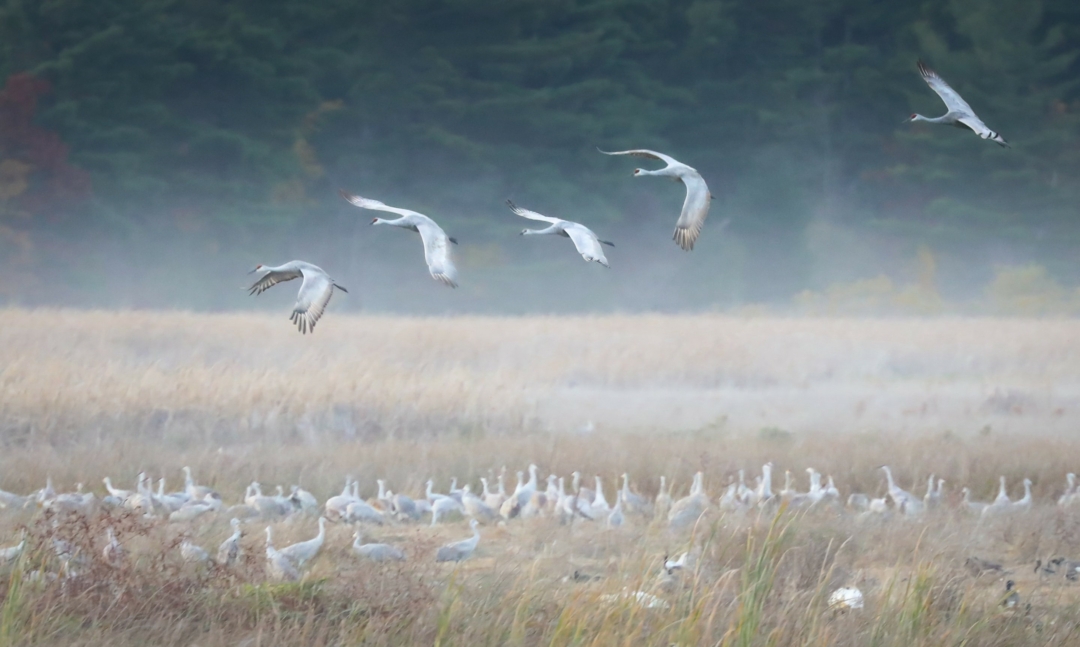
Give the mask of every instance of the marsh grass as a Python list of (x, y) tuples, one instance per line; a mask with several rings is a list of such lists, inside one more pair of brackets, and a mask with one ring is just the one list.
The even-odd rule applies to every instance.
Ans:
[[(185, 536), (212, 552), (230, 532), (224, 513), (176, 525), (116, 510), (76, 516), (38, 509), (0, 510), (0, 546), (15, 543), (24, 528), (29, 547), (18, 561), (0, 567), (0, 645), (452, 645), (997, 646), (1078, 644), (1080, 586), (1032, 574), (1033, 559), (1059, 554), (1080, 559), (1080, 513), (1053, 505), (1080, 452), (1080, 437), (1058, 431), (1074, 421), (1070, 392), (1080, 381), (1075, 344), (1080, 326), (1071, 321), (777, 319), (721, 317), (454, 318), (327, 317), (316, 335), (301, 338), (278, 316), (1, 310), (0, 324), (0, 488), (26, 494), (52, 478), (58, 490), (69, 491), (79, 482), (101, 495), (103, 475), (128, 488), (142, 469), (179, 487), (182, 465), (233, 503), (248, 482), (301, 484), (322, 500), (339, 492), (346, 474), (358, 479), (364, 496), (374, 495), (376, 478), (385, 478), (394, 490), (418, 496), (429, 477), (442, 489), (452, 476), (472, 485), (506, 466), (510, 473), (536, 462), (542, 473), (601, 475), (610, 495), (623, 471), (643, 496), (655, 497), (661, 473), (684, 495), (695, 471), (702, 471), (713, 502), (740, 468), (754, 474), (769, 460), (780, 483), (789, 469), (803, 490), (807, 465), (833, 476), (842, 493), (885, 494), (880, 465), (889, 463), (902, 486), (920, 496), (931, 473), (947, 479), (948, 504), (921, 520), (858, 516), (838, 508), (770, 510), (743, 516), (710, 511), (689, 531), (675, 534), (650, 517), (631, 516), (620, 530), (543, 518), (485, 526), (476, 556), (456, 566), (433, 563), (438, 545), (469, 535), (464, 523), (373, 526), (365, 535), (403, 547), (409, 561), (381, 566), (360, 562), (349, 551), (351, 528), (332, 525), (323, 551), (301, 583), (268, 583), (263, 567), (262, 527), (271, 524), (281, 545), (313, 536), (315, 518), (245, 523), (244, 557), (235, 568), (185, 564), (176, 549)], [(704, 401), (728, 387), (751, 392), (854, 384), (880, 384), (887, 411), (892, 387), (925, 391), (910, 411), (896, 412), (905, 433), (824, 400), (815, 404), (833, 424), (812, 428), (718, 420), (700, 427), (634, 430), (604, 426), (585, 434), (546, 422), (538, 403), (565, 406), (560, 394), (688, 392)], [(957, 509), (961, 485), (985, 502), (995, 496), (999, 474), (1014, 485), (1029, 476), (1038, 505), (1025, 514), (980, 521)], [(1004, 563), (1025, 601), (1019, 610), (1002, 609), (1003, 577), (971, 575), (962, 564), (971, 554)], [(939, 388), (972, 384), (987, 395), (949, 419), (932, 417)], [(829, 593), (843, 585), (857, 585), (866, 595), (866, 609), (846, 612), (828, 608)], [(661, 576), (663, 557), (695, 550), (695, 564), (673, 578)], [(110, 526), (130, 554), (120, 565), (108, 564), (102, 553)], [(52, 540), (67, 541), (81, 557), (64, 565)], [(638, 603), (639, 591), (664, 603), (650, 607)], [(575, 570), (599, 577), (576, 582)], [(1001, 433), (1005, 423), (1025, 433)]]

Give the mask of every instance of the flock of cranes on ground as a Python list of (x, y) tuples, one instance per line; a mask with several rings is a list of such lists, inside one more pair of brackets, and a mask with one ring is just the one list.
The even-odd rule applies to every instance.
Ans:
[[(700, 234), (708, 213), (712, 195), (705, 181), (697, 170), (665, 154), (645, 149), (608, 152), (600, 150), (605, 155), (638, 157), (663, 162), (665, 167), (653, 170), (636, 168), (632, 175), (667, 177), (684, 185), (687, 193), (674, 231), (673, 239), (683, 250), (691, 251)], [(382, 202), (341, 191), (341, 197), (359, 208), (398, 214), (396, 219), (373, 218), (371, 224), (399, 227), (419, 233), (423, 244), (426, 263), (433, 279), (446, 286), (457, 287), (457, 272), (449, 246), (458, 242), (429, 217), (411, 210), (386, 205)], [(278, 283), (298, 278), (303, 279), (291, 317), (301, 333), (312, 331), (328, 304), (335, 288), (346, 291), (318, 266), (303, 261), (295, 260), (276, 267), (259, 265), (251, 272), (266, 272), (250, 289), (251, 294), (258, 294)], [(1008, 143), (980, 119), (966, 101), (935, 72), (919, 61), (918, 68), (922, 77), (947, 106), (947, 113), (934, 119), (913, 113), (907, 121), (941, 124), (970, 129), (980, 137), (1007, 147)], [(508, 199), (507, 204), (514, 213), (523, 218), (548, 223), (544, 229), (524, 229), (521, 235), (556, 235), (569, 238), (584, 260), (610, 267), (603, 250), (603, 245), (614, 246), (611, 242), (599, 238), (591, 229), (580, 223), (548, 216), (518, 207)]]
[[(858, 518), (921, 517), (933, 509), (947, 507), (943, 481), (931, 475), (923, 498), (898, 487), (888, 466), (882, 466), (887, 485), (887, 495), (877, 498), (854, 492), (844, 501), (831, 476), (825, 478), (813, 468), (807, 468), (809, 489), (796, 491), (791, 472), (786, 470), (783, 489), (773, 492), (772, 464), (767, 462), (751, 487), (741, 469), (715, 502), (706, 492), (702, 472), (696, 474), (687, 495), (674, 500), (666, 478), (662, 476), (656, 497), (646, 497), (632, 490), (626, 473), (610, 504), (600, 476), (594, 476), (594, 489), (584, 486), (580, 472), (573, 472), (568, 493), (565, 477), (549, 475), (541, 488), (536, 464), (517, 474), (517, 486), (508, 494), (504, 485), (505, 467), (492, 485), (487, 477), (481, 478), (482, 491), (474, 494), (469, 483), (458, 488), (455, 478), (446, 494), (435, 492), (430, 479), (422, 495), (415, 498), (389, 490), (383, 480), (377, 480), (378, 490), (369, 500), (359, 496), (359, 482), (347, 477), (343, 490), (320, 505), (313, 494), (295, 485), (287, 496), (280, 485), (272, 495), (263, 494), (260, 483), (250, 484), (241, 503), (226, 507), (219, 493), (195, 482), (186, 466), (184, 490), (166, 493), (162, 478), (154, 492), (149, 475), (140, 473), (133, 491), (117, 489), (107, 476), (104, 480), (107, 494), (100, 498), (79, 484), (75, 492), (56, 493), (50, 478), (44, 488), (24, 496), (0, 490), (0, 509), (40, 508), (58, 513), (89, 515), (102, 508), (125, 508), (148, 518), (183, 524), (213, 512), (230, 518), (232, 533), (218, 548), (215, 557), (185, 534), (178, 551), (184, 561), (232, 566), (240, 559), (244, 524), (319, 515), (316, 537), (277, 549), (270, 525), (265, 528), (265, 564), (269, 579), (293, 582), (324, 547), (328, 522), (354, 525), (352, 552), (359, 558), (379, 562), (406, 560), (405, 551), (387, 543), (365, 543), (365, 527), (422, 522), (429, 515), (432, 527), (441, 521), (468, 518), (472, 536), (441, 546), (433, 557), (438, 562), (460, 562), (472, 556), (481, 539), (479, 525), (511, 523), (516, 519), (548, 517), (565, 524), (581, 522), (616, 529), (631, 522), (664, 524), (674, 531), (690, 529), (713, 508), (730, 515), (774, 514), (781, 509), (813, 509), (852, 514)], [(1008, 497), (1005, 477), (1001, 477), (999, 496), (990, 503), (971, 502), (968, 488), (954, 507), (985, 517), (1032, 509), (1031, 480), (1024, 479), (1024, 497), (1014, 501)], [(112, 528), (108, 528), (102, 554), (108, 564), (116, 565), (128, 555)], [(66, 540), (52, 539), (66, 575), (80, 557)], [(1057, 505), (1066, 507), (1080, 502), (1075, 475), (1071, 473)], [(26, 547), (25, 535), (18, 545), (0, 549), (0, 565), (16, 560)], [(686, 566), (686, 553), (677, 560), (665, 560), (664, 571), (673, 572)]]

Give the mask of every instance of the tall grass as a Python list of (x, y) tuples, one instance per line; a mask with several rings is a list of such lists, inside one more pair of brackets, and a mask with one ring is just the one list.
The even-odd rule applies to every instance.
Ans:
[[(384, 477), (394, 490), (418, 496), (429, 477), (442, 489), (452, 476), (477, 488), (479, 477), (536, 463), (545, 473), (601, 475), (610, 489), (624, 471), (639, 492), (652, 498), (662, 473), (684, 494), (695, 471), (702, 471), (713, 502), (740, 468), (755, 474), (770, 460), (779, 479), (789, 469), (803, 490), (807, 465), (833, 476), (842, 493), (885, 494), (880, 464), (891, 464), (901, 485), (920, 496), (931, 473), (948, 480), (949, 504), (921, 520), (859, 516), (840, 507), (734, 515), (711, 509), (690, 532), (675, 533), (650, 517), (631, 515), (623, 529), (543, 518), (486, 526), (476, 556), (457, 566), (432, 561), (438, 545), (469, 535), (463, 523), (376, 526), (365, 534), (404, 547), (409, 561), (388, 566), (358, 562), (349, 550), (351, 528), (332, 525), (323, 551), (300, 584), (268, 583), (263, 568), (262, 526), (271, 524), (281, 545), (314, 535), (315, 519), (247, 523), (243, 562), (235, 568), (197, 568), (180, 560), (177, 548), (184, 536), (211, 550), (230, 532), (226, 515), (208, 515), (191, 524), (171, 524), (113, 511), (73, 517), (40, 510), (0, 510), (0, 547), (12, 544), (25, 526), (30, 547), (18, 562), (0, 567), (0, 645), (532, 645), (1001, 645), (1069, 645), (1078, 642), (1080, 587), (1032, 573), (1033, 559), (1060, 554), (1080, 559), (1080, 513), (1053, 505), (1080, 452), (1080, 437), (1059, 431), (1074, 426), (1080, 369), (1075, 350), (1080, 324), (1068, 321), (786, 319), (725, 317), (415, 318), (328, 316), (314, 336), (299, 337), (283, 316), (2, 310), (0, 317), (0, 489), (29, 493), (51, 477), (60, 491), (81, 482), (101, 495), (104, 475), (127, 488), (142, 469), (178, 485), (183, 464), (234, 503), (248, 482), (302, 484), (322, 499), (339, 492), (346, 474), (358, 479), (366, 497)], [(555, 423), (555, 414), (573, 405), (585, 415), (602, 404), (660, 403), (660, 416), (730, 398), (732, 417), (697, 427), (599, 424), (591, 433)], [(976, 499), (992, 499), (1002, 473), (1014, 484), (1031, 477), (1038, 506), (1028, 513), (982, 521), (958, 508), (958, 489), (967, 484)], [(1002, 578), (969, 574), (963, 560), (972, 555), (1003, 562), (1024, 602), (1015, 611), (1001, 608)], [(840, 585), (857, 585), (866, 595), (865, 610), (830, 610), (828, 595)], [(53, 538), (78, 545), (84, 558), (67, 578), (53, 548)], [(120, 567), (106, 563), (101, 552), (110, 526), (131, 554)], [(777, 392), (798, 395), (791, 410), (765, 411), (756, 394)], [(661, 572), (663, 557), (695, 553), (694, 567), (672, 575)], [(851, 390), (883, 414), (873, 419), (844, 394)], [(804, 405), (816, 408), (819, 423), (794, 426)], [(975, 395), (965, 401), (944, 399), (958, 384)]]

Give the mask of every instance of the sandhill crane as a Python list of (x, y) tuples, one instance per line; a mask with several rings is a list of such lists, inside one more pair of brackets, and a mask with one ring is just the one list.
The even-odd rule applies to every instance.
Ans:
[(295, 581), (299, 579), (299, 573), (293, 564), (287, 558), (274, 548), (272, 541), (272, 531), (270, 526), (266, 527), (266, 547), (267, 573), (272, 580), (281, 581)]
[(645, 498), (630, 490), (628, 473), (622, 473), (622, 487), (618, 494), (618, 498), (623, 501), (626, 511), (632, 513), (645, 514), (648, 510), (648, 503)]
[(774, 495), (772, 489), (772, 462), (762, 465), (762, 474), (761, 481), (756, 491), (756, 503), (760, 506), (764, 506), (773, 503)]
[(429, 480), (426, 483), (426, 495), (431, 504), (432, 519), (431, 524), (433, 527), (437, 522), (439, 517), (452, 512), (456, 512), (464, 514), (464, 508), (460, 502), (451, 496), (435, 493), (433, 489), (433, 481)]
[(42, 488), (36, 492), (34, 496), (39, 504), (44, 503), (53, 499), (57, 496), (57, 494), (54, 488), (51, 476), (47, 476), (45, 487)]
[(870, 499), (868, 506), (868, 512), (875, 514), (884, 514), (888, 513), (887, 499), (884, 497)]
[(738, 472), (738, 481), (736, 495), (742, 504), (747, 504), (750, 502), (752, 495), (752, 490), (746, 485), (745, 476), (745, 470), (741, 469)]
[(353, 500), (346, 507), (346, 511), (342, 519), (348, 522), (366, 521), (380, 525), (384, 524), (385, 518), (383, 513), (370, 504), (356, 496), (354, 491)]
[(345, 486), (340, 494), (329, 498), (324, 505), (325, 515), (328, 519), (335, 520), (343, 519), (346, 516), (348, 505), (354, 501), (351, 490), (352, 478), (347, 476), (345, 480)]
[(396, 493), (390, 496), (391, 505), (391, 509), (400, 519), (404, 518), (414, 520), (418, 520), (421, 516), (421, 512), (415, 500), (408, 496), (400, 493)]
[(492, 522), (496, 520), (499, 515), (497, 511), (487, 506), (481, 498), (471, 492), (470, 486), (466, 484), (462, 491), (461, 505), (466, 515), (486, 522)]
[(154, 499), (169, 513), (179, 510), (188, 500), (186, 494), (183, 495), (174, 493), (167, 494), (164, 492), (165, 480), (163, 477), (158, 480), (158, 489)]
[(209, 561), (209, 555), (203, 548), (193, 543), (188, 539), (184, 539), (180, 546), (180, 552), (183, 559), (189, 562), (203, 563)]
[(121, 501), (122, 504), (124, 502), (134, 493), (128, 490), (119, 489), (114, 487), (109, 476), (105, 476), (103, 480), (107, 490), (111, 496), (115, 497)]
[(625, 521), (625, 517), (623, 511), (623, 500), (621, 496), (617, 496), (615, 505), (607, 516), (607, 526), (612, 528), (621, 527)]
[(529, 477), (528, 481), (522, 485), (516, 493), (520, 505), (523, 506), (530, 500), (533, 494), (537, 492), (537, 475), (538, 467), (533, 463), (528, 466)]
[(999, 476), (999, 491), (997, 496), (992, 503), (988, 505), (983, 509), (981, 515), (986, 516), (996, 514), (1004, 511), (1010, 509), (1012, 502), (1008, 496), (1005, 476)]
[(572, 473), (572, 491), (576, 494), (578, 498), (591, 504), (595, 497), (595, 492), (591, 489), (580, 485), (581, 476), (580, 472), (576, 471)]
[(500, 510), (505, 500), (505, 496), (501, 495), (497, 492), (491, 492), (489, 488), (489, 483), (487, 478), (481, 477), (480, 479), (483, 486), (482, 498), (485, 504), (489, 507), (495, 510)]
[(542, 515), (549, 505), (548, 498), (546, 492), (539, 491), (532, 494), (527, 503), (520, 509), (519, 516), (524, 519)]
[(119, 567), (126, 558), (127, 552), (119, 542), (114, 530), (112, 527), (107, 527), (107, 543), (103, 550), (103, 556), (106, 564), (115, 567)]
[(940, 506), (942, 494), (941, 492), (944, 482), (943, 478), (935, 490), (935, 477), (932, 473), (928, 479), (927, 491), (923, 499), (923, 503), (927, 509), (934, 509)]
[(634, 170), (634, 176), (666, 176), (683, 183), (686, 189), (685, 201), (672, 238), (684, 251), (691, 251), (707, 216), (712, 196), (705, 182), (695, 169), (674, 159), (670, 156), (646, 149), (634, 149), (624, 151), (610, 152), (599, 150), (606, 155), (626, 155), (662, 161), (666, 164), (664, 168), (652, 171), (638, 168)]
[(558, 478), (556, 474), (552, 473), (547, 476), (545, 494), (548, 498), (554, 500), (557, 496), (558, 492), (557, 483)]
[(341, 189), (340, 194), (345, 200), (358, 207), (365, 209), (376, 210), (398, 214), (402, 217), (392, 220), (373, 218), (371, 225), (389, 225), (414, 231), (420, 234), (430, 275), (439, 282), (453, 288), (457, 287), (456, 269), (451, 258), (449, 243), (458, 244), (455, 239), (447, 236), (443, 229), (427, 216), (413, 211), (389, 206), (379, 201), (350, 194)]
[(849, 495), (846, 504), (848, 508), (860, 512), (868, 511), (870, 504), (870, 497), (863, 493), (853, 493)]
[(318, 506), (318, 502), (314, 495), (297, 485), (292, 485), (289, 499), (292, 506), (297, 509), (305, 513), (312, 514), (316, 513)]
[(457, 486), (457, 477), (451, 477), (451, 483), (447, 495), (455, 499), (460, 503), (462, 497), (463, 489)]
[(827, 484), (824, 490), (824, 499), (835, 501), (839, 501), (840, 497), (840, 493), (834, 482), (833, 478), (830, 474), (827, 478)]
[(680, 528), (694, 524), (705, 511), (709, 504), (708, 497), (704, 490), (702, 472), (696, 472), (690, 492), (686, 497), (674, 502), (668, 514), (669, 527)]
[(169, 522), (188, 522), (208, 512), (220, 510), (222, 506), (221, 500), (209, 496), (208, 500), (192, 501), (187, 502), (174, 512), (170, 513), (169, 518)]
[(206, 486), (197, 485), (192, 476), (192, 472), (190, 466), (184, 466), (182, 470), (185, 476), (185, 491), (191, 499), (203, 499), (208, 496), (218, 496), (220, 499), (220, 495), (211, 488)]
[(56, 493), (41, 502), (43, 508), (61, 509), (79, 512), (89, 512), (97, 500), (93, 493), (83, 492), (83, 483), (77, 483), (75, 492)]
[(976, 115), (968, 103), (934, 71), (925, 65), (922, 61), (918, 61), (917, 66), (921, 76), (931, 89), (935, 91), (947, 106), (947, 113), (940, 117), (928, 118), (916, 113), (909, 116), (908, 122), (924, 122), (936, 124), (941, 124), (970, 129), (981, 138), (993, 141), (1004, 147), (1009, 147), (1008, 143), (997, 133), (988, 128), (984, 122)]
[(743, 510), (743, 504), (737, 495), (737, 483), (729, 483), (725, 492), (720, 498), (718, 504), (721, 511), (728, 512), (739, 512)]
[(278, 497), (264, 495), (261, 490), (261, 484), (257, 482), (253, 482), (249, 487), (250, 495), (245, 497), (245, 503), (255, 509), (262, 516), (267, 517), (285, 515), (291, 511), (291, 505), (285, 503)]
[(405, 554), (399, 548), (383, 543), (371, 543), (363, 544), (361, 532), (359, 528), (354, 533), (354, 541), (352, 545), (352, 552), (358, 556), (376, 562), (395, 561), (405, 561)]
[(153, 495), (149, 487), (149, 477), (144, 473), (140, 473), (137, 480), (136, 489), (136, 493), (127, 497), (124, 501), (124, 505), (128, 508), (134, 510), (141, 510), (147, 516), (154, 516), (156, 509), (156, 503)]
[(250, 288), (249, 294), (254, 295), (260, 294), (276, 284), (298, 278), (303, 279), (290, 319), (303, 334), (312, 331), (323, 314), (335, 288), (347, 293), (345, 288), (335, 283), (324, 270), (310, 263), (298, 260), (294, 260), (279, 266), (271, 267), (260, 264), (248, 273), (265, 272)]
[(0, 565), (4, 565), (17, 559), (24, 551), (26, 544), (25, 533), (18, 545), (0, 548)]
[(1076, 475), (1070, 472), (1066, 475), (1067, 483), (1066, 489), (1058, 500), (1058, 506), (1069, 506), (1077, 500), (1076, 491), (1077, 493)]
[(962, 492), (963, 498), (962, 503), (968, 511), (978, 514), (980, 514), (984, 511), (988, 504), (984, 502), (971, 501), (970, 496), (970, 489), (967, 487), (963, 487)]
[(594, 518), (609, 514), (611, 510), (611, 508), (607, 501), (602, 489), (602, 480), (600, 476), (594, 476), (596, 488), (594, 498), (591, 505), (594, 513)]
[(1027, 510), (1031, 509), (1033, 503), (1032, 490), (1031, 492), (1032, 481), (1026, 477), (1023, 481), (1025, 492), (1024, 496), (1020, 499), (1012, 503), (1010, 509), (1015, 510)]
[(476, 549), (480, 539), (480, 535), (478, 529), (478, 522), (475, 518), (470, 521), (470, 526), (473, 532), (472, 537), (445, 545), (438, 549), (436, 557), (436, 562), (443, 562), (452, 561), (457, 562), (462, 561), (470, 557)]
[(317, 535), (312, 539), (296, 543), (280, 549), (279, 552), (287, 558), (298, 567), (302, 567), (307, 562), (313, 559), (321, 549), (325, 540), (325, 525), (327, 521), (325, 517), (320, 517), (318, 522), (319, 530)]
[(790, 470), (785, 470), (784, 487), (777, 493), (782, 500), (789, 501), (795, 496), (796, 492), (793, 488), (793, 478)]
[(665, 518), (670, 510), (672, 504), (672, 500), (670, 493), (666, 487), (666, 477), (661, 474), (659, 489), (654, 501), (654, 517), (661, 519)]
[(558, 235), (570, 238), (578, 252), (586, 262), (596, 262), (606, 267), (610, 267), (601, 245), (615, 246), (611, 242), (599, 239), (594, 232), (579, 223), (542, 215), (536, 212), (518, 207), (511, 201), (507, 199), (507, 204), (514, 213), (524, 218), (549, 223), (548, 227), (539, 230), (531, 229), (524, 229), (520, 235)]
[(243, 535), (239, 518), (231, 518), (230, 523), (233, 530), (232, 535), (222, 542), (217, 551), (217, 562), (219, 565), (230, 566), (236, 563), (241, 554), (241, 548), (240, 541)]
[(888, 495), (892, 500), (897, 509), (907, 515), (912, 516), (921, 513), (923, 507), (922, 502), (910, 493), (897, 486), (894, 480), (890, 469), (886, 464), (880, 468), (886, 473), (888, 486)]

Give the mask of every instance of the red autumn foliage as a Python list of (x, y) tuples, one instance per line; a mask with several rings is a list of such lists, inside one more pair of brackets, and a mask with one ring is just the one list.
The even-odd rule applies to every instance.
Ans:
[(30, 165), (28, 189), (15, 198), (17, 210), (32, 217), (44, 216), (54, 219), (89, 197), (91, 193), (89, 173), (68, 163), (69, 148), (56, 133), (47, 130), (33, 123), (39, 98), (51, 91), (51, 83), (27, 73), (9, 76), (0, 94), (0, 160), (12, 159)]

